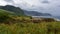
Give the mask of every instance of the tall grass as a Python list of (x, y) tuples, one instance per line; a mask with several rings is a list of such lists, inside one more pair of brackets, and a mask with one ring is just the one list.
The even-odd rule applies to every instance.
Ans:
[[(28, 17), (21, 16), (17, 17), (19, 16), (7, 16), (7, 14), (5, 15), (2, 14), (2, 16), (0, 16), (0, 34), (60, 34), (60, 22), (57, 22), (53, 19), (44, 19), (40, 20), (39, 18), (39, 20), (35, 19), (31, 19), (33, 18), (26, 16)], [(7, 19), (7, 17), (8, 17), (8, 18)], [(1, 22), (1, 20), (2, 20), (2, 21)], [(51, 21), (51, 22), (50, 23), (50, 21)]]
[(17, 23), (9, 25), (7, 24), (0, 24), (0, 34), (60, 34), (60, 23), (58, 22), (53, 22), (49, 23), (51, 22), (47, 23), (43, 22), (45, 23)]

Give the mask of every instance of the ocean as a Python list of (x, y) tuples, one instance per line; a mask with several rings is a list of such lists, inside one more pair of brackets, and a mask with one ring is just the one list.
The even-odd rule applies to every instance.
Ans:
[(60, 19), (60, 16), (54, 16), (55, 18)]
[(54, 18), (56, 20), (60, 21), (60, 16), (31, 16), (37, 18), (43, 17), (41, 18)]

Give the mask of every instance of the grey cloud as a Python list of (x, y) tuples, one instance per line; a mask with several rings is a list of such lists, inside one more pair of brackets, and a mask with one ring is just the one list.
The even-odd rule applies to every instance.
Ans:
[(42, 1), (42, 3), (49, 3), (49, 1), (44, 1), (46, 0)]
[(3, 0), (7, 2), (12, 2), (14, 0)]

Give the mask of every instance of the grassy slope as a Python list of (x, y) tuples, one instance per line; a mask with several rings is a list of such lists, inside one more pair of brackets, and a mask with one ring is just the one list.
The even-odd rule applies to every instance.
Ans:
[(20, 16), (24, 16), (25, 15), (23, 10), (21, 8), (10, 5), (5, 5), (7, 6), (0, 6), (0, 10), (1, 9), (5, 10), (9, 12), (13, 12), (17, 15)]
[(8, 14), (9, 15), (14, 15), (16, 13), (8, 11), (0, 9), (0, 15)]

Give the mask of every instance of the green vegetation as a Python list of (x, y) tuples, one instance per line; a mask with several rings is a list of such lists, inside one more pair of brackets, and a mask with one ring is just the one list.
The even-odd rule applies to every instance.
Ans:
[(11, 17), (8, 17), (14, 15), (14, 13), (12, 12), (10, 12), (0, 9), (0, 22), (4, 22)]
[(24, 16), (24, 13), (22, 9), (21, 8), (9, 5), (5, 5), (7, 6), (0, 6), (0, 9), (6, 10), (6, 11), (15, 13), (15, 15), (22, 16)]
[(1, 9), (0, 12), (0, 34), (60, 34), (60, 22), (57, 22), (53, 19), (45, 19), (39, 20), (31, 18), (33, 17), (27, 16), (16, 16), (14, 12), (11, 12), (4, 10)]
[(5, 24), (0, 24), (0, 34), (56, 34), (54, 33), (59, 34), (60, 34), (60, 23), (58, 22), (45, 23), (31, 23), (27, 22), (29, 23), (17, 23), (9, 25)]

